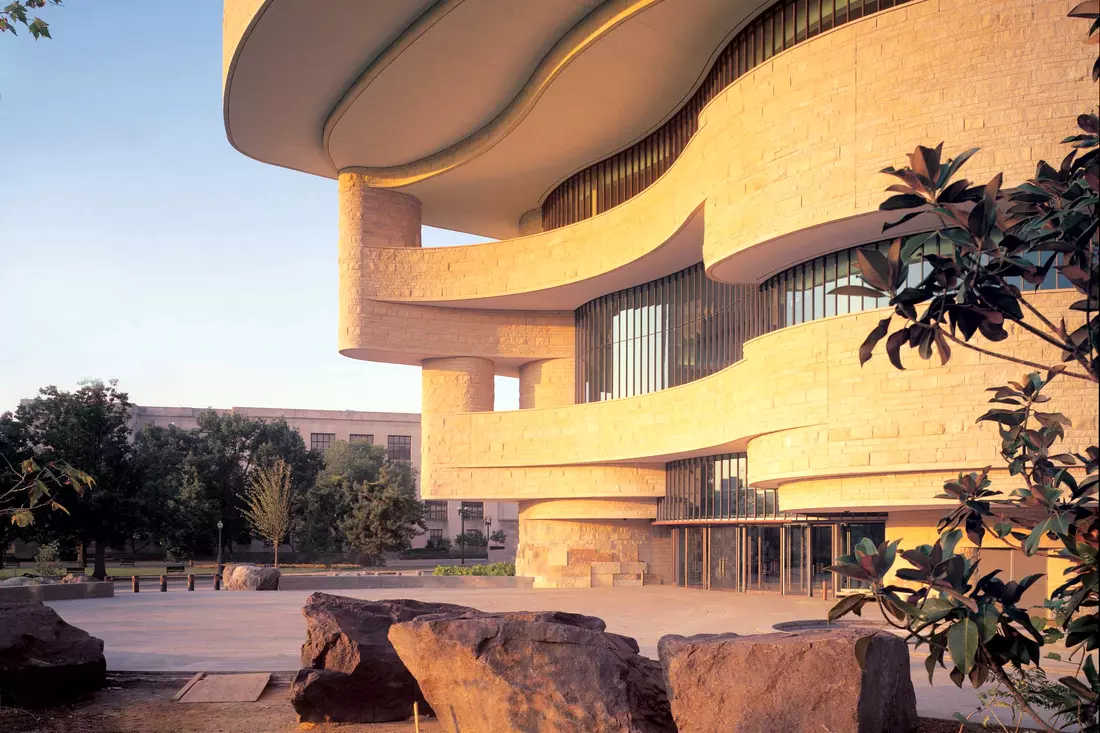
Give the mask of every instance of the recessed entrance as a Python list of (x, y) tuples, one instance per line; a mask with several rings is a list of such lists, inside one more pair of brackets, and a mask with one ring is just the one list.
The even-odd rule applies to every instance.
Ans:
[(885, 539), (885, 522), (878, 517), (860, 517), (860, 522), (808, 519), (792, 522), (731, 523), (675, 527), (673, 534), (676, 551), (676, 584), (687, 587), (742, 592), (769, 592), (800, 595), (820, 594), (823, 583), (827, 583), (831, 593), (857, 587), (858, 583), (826, 571), (836, 556), (850, 553), (852, 547), (866, 536), (877, 545)]

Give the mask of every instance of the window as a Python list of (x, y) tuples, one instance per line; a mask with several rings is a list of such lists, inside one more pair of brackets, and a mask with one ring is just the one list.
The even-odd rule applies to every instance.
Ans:
[(395, 460), (406, 460), (411, 461), (411, 436), (391, 435), (387, 437), (387, 450), (389, 458)]
[(466, 520), (475, 519), (482, 519), (484, 516), (484, 504), (481, 502), (468, 502), (464, 501), (461, 503), (462, 509), (466, 515)]
[(720, 519), (743, 518), (770, 519), (780, 517), (777, 489), (758, 489), (747, 484), (747, 456), (743, 453), (733, 453), (680, 460), (666, 463), (666, 495), (658, 502), (658, 521), (702, 519)]
[(349, 438), (349, 442), (364, 442), (369, 444), (373, 444), (374, 440), (373, 434), (350, 434)]
[(447, 502), (443, 501), (425, 501), (425, 514), (427, 520), (438, 521), (447, 521)]
[(331, 433), (310, 433), (310, 449), (316, 451), (326, 451), (335, 441), (335, 434)]
[(443, 529), (429, 529), (429, 544), (437, 544), (442, 540), (443, 536)]

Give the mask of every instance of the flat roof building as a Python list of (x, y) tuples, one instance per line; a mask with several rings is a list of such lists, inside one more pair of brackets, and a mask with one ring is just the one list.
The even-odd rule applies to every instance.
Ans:
[[(300, 433), (307, 447), (321, 452), (336, 441), (364, 441), (384, 447), (391, 458), (410, 461), (419, 468), (421, 462), (421, 418), (419, 414), (346, 410), (309, 410), (270, 408), (235, 407), (224, 409), (212, 408), (147, 406), (134, 405), (132, 419), (135, 432), (148, 424), (164, 427), (171, 425), (187, 430), (197, 428), (199, 414), (210, 409), (221, 414), (231, 413), (245, 417), (269, 420), (284, 420)], [(487, 536), (495, 530), (505, 531), (504, 555), (514, 555), (518, 535), (517, 505), (513, 502), (484, 502), (436, 501), (428, 500), (426, 507), (427, 530), (413, 540), (413, 548), (420, 548), (438, 540), (452, 540), (461, 533), (461, 527), (480, 530)], [(465, 505), (467, 517), (464, 524), (458, 511)]]
[[(881, 241), (885, 179), (877, 174), (919, 144), (944, 143), (945, 152), (981, 147), (965, 174), (978, 182), (1004, 171), (1006, 186), (1028, 179), (1039, 159), (1060, 160), (1079, 113), (1095, 107), (1091, 47), (1076, 43), (1081, 21), (1064, 18), (1069, 6), (1044, 0), (554, 0), (510, 3), (471, 0), (305, 3), (288, 0), (225, 0), (223, 120), (229, 141), (248, 157), (337, 181), (340, 354), (356, 359), (422, 367), (422, 494), (427, 499), (519, 502), (518, 570), (543, 587), (622, 585), (654, 580), (718, 589), (809, 593), (831, 578), (825, 567), (863, 537), (929, 541), (948, 503), (935, 498), (945, 480), (992, 463), (995, 486), (1008, 486), (994, 426), (975, 426), (977, 386), (1019, 378), (1019, 367), (959, 352), (947, 366), (916, 360), (901, 372), (879, 358), (860, 368), (857, 350), (887, 303), (830, 291), (856, 279), (855, 250)], [(1072, 443), (1096, 429), (1096, 401), (1071, 384), (1056, 395), (1074, 403)], [(482, 245), (422, 248), (422, 224), (497, 238)], [(494, 411), (494, 376), (519, 377), (519, 411)], [(1039, 309), (1063, 309), (1074, 295), (1055, 276), (1032, 299)], [(917, 217), (895, 233), (914, 234), (935, 225)], [(1029, 572), (1028, 561), (1003, 563), (1016, 576)]]

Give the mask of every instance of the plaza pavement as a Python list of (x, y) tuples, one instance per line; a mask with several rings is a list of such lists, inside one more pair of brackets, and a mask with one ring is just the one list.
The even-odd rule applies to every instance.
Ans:
[[(104, 640), (108, 669), (123, 671), (287, 671), (298, 669), (300, 648), (305, 638), (305, 623), (300, 611), (310, 592), (216, 592), (209, 590), (185, 591), (175, 588), (167, 592), (121, 592), (113, 598), (54, 602), (49, 604), (68, 622)], [(657, 659), (656, 644), (662, 635), (733, 632), (743, 634), (773, 632), (772, 625), (784, 621), (823, 619), (832, 603), (809, 598), (760, 594), (735, 594), (660, 586), (634, 588), (515, 590), (449, 590), (421, 589), (336, 591), (340, 595), (373, 600), (401, 597), (466, 605), (488, 611), (559, 610), (598, 616), (606, 621), (609, 631), (636, 637), (642, 654)], [(935, 687), (929, 685), (921, 654), (911, 658), (920, 715), (949, 719), (954, 712), (970, 713), (977, 705), (975, 692), (968, 687), (959, 690), (949, 681), (946, 670), (938, 670)]]

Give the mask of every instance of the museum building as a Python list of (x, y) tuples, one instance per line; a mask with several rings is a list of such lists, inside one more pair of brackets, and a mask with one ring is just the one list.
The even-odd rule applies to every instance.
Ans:
[[(824, 569), (863, 538), (929, 542), (948, 503), (936, 498), (945, 479), (992, 464), (995, 487), (1011, 488), (994, 427), (976, 425), (983, 387), (1022, 377), (1021, 368), (959, 348), (947, 365), (911, 358), (901, 372), (881, 356), (860, 367), (857, 348), (882, 315), (884, 300), (832, 294), (837, 286), (859, 283), (855, 252), (883, 247), (885, 166), (902, 166), (915, 145), (943, 143), (946, 155), (980, 147), (963, 172), (977, 182), (1003, 171), (1008, 186), (1029, 178), (1040, 159), (1060, 160), (1077, 115), (1096, 106), (1090, 47), (1070, 41), (1084, 32), (1060, 0), (345, 0), (316, 5), (286, 0), (225, 0), (223, 117), (229, 142), (251, 158), (338, 181), (339, 353), (357, 359), (422, 367), (421, 493), (426, 500), (519, 502), (518, 573), (533, 576), (538, 587), (581, 587), (662, 582), (702, 588), (810, 594), (827, 581), (835, 592), (846, 586)], [(1052, 395), (1074, 420), (1069, 446), (1096, 439), (1097, 405), (1092, 385), (1058, 384)], [(1063, 309), (1074, 294), (1054, 271), (1028, 298), (1041, 310)], [(496, 239), (465, 246), (422, 248), (422, 224)], [(494, 412), (494, 376), (519, 377), (519, 410)], [(999, 348), (1040, 361), (1059, 358), (1013, 331)], [(1011, 577), (1027, 574), (1042, 560), (989, 551)], [(920, 216), (895, 231), (916, 236), (935, 224)]]

